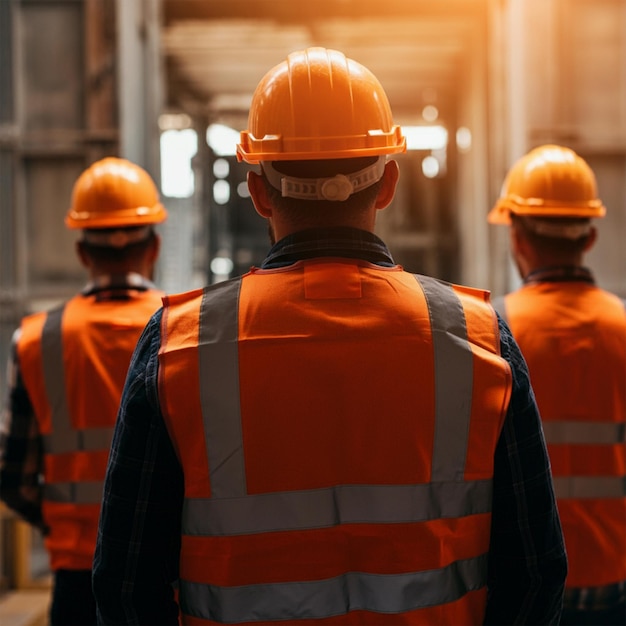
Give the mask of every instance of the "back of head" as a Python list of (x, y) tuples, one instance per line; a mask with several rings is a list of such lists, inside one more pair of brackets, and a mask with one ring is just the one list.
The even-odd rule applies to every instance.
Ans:
[(84, 263), (88, 257), (92, 273), (124, 273), (128, 271), (138, 271), (146, 276), (151, 274), (153, 261), (156, 257), (156, 252), (154, 225), (163, 222), (167, 217), (167, 211), (160, 202), (157, 187), (148, 173), (141, 167), (123, 158), (107, 157), (92, 164), (79, 176), (73, 188), (71, 205), (65, 217), (65, 223), (68, 229), (82, 229), (82, 239), (79, 244), (81, 257)]
[(557, 238), (576, 239), (585, 235), (590, 219), (605, 216), (606, 210), (598, 195), (595, 175), (587, 163), (570, 148), (550, 144), (535, 148), (518, 160), (509, 171), (503, 184), (500, 197), (488, 215), (488, 222), (494, 224), (511, 224), (511, 214), (522, 218), (538, 234)]
[[(310, 200), (344, 201), (351, 195), (374, 184), (382, 177), (386, 155), (405, 151), (406, 143), (399, 126), (394, 125), (388, 99), (379, 81), (368, 69), (336, 50), (314, 47), (290, 54), (287, 59), (267, 72), (256, 88), (249, 113), (248, 129), (242, 132), (237, 151), (238, 159), (251, 163), (260, 163), (269, 183), (286, 197)], [(370, 157), (371, 163), (354, 171), (354, 160)], [(306, 167), (306, 162), (327, 161), (326, 167)]]

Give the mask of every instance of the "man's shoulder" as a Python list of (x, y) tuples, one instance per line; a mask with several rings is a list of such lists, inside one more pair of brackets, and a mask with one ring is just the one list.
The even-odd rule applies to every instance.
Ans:
[[(159, 320), (167, 329), (168, 335), (176, 328), (183, 328), (189, 330), (194, 325), (198, 323), (201, 310), (204, 302), (211, 302), (212, 306), (224, 299), (228, 298), (229, 290), (238, 289), (242, 277), (236, 277), (232, 279), (201, 288), (179, 293), (166, 295), (163, 299), (163, 307), (158, 313)], [(232, 299), (233, 292), (229, 291)]]
[(615, 306), (622, 309), (626, 309), (626, 297), (621, 296), (613, 292), (603, 289), (599, 288), (600, 293), (607, 299), (607, 302), (611, 302)]
[(20, 321), (20, 325), (16, 330), (13, 336), (13, 342), (20, 345), (22, 347), (27, 344), (31, 344), (39, 340), (45, 323), (48, 317), (52, 313), (60, 313), (71, 299), (68, 301), (54, 302), (47, 306), (43, 307), (39, 310), (24, 315)]
[(207, 287), (176, 293), (168, 294), (163, 297), (163, 306), (165, 309), (169, 309), (182, 306), (195, 301), (201, 299)]
[(462, 304), (481, 309), (486, 313), (492, 315), (491, 296), (488, 290), (460, 283), (456, 283), (425, 275), (419, 274), (413, 274), (424, 289), (425, 286), (433, 287), (437, 290), (441, 289), (453, 291)]

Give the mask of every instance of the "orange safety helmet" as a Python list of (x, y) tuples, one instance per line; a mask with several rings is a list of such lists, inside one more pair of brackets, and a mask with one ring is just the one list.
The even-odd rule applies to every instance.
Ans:
[(598, 197), (596, 178), (588, 164), (571, 149), (556, 145), (543, 145), (532, 150), (515, 163), (504, 180), (500, 197), (487, 216), (488, 222), (494, 224), (510, 224), (510, 213), (522, 216), (553, 218), (592, 218), (603, 217), (606, 213), (606, 208)]
[(94, 163), (80, 175), (74, 186), (72, 196), (72, 204), (65, 218), (65, 225), (71, 229), (79, 229), (126, 228), (160, 223), (166, 219), (167, 211), (160, 202), (157, 188), (153, 180), (144, 169), (124, 158), (108, 157)]
[(237, 150), (238, 160), (253, 163), (264, 161), (334, 159), (382, 155), (405, 152), (407, 143), (398, 125), (394, 125), (387, 96), (377, 78), (366, 68), (338, 51), (317, 47), (304, 50), (291, 53), (287, 59), (267, 72), (258, 85), (254, 93), (249, 113), (248, 130), (242, 131)]

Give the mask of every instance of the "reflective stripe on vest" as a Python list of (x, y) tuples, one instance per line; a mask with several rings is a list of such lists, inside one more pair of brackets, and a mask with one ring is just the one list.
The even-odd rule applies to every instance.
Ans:
[[(62, 320), (65, 305), (48, 312), (42, 331), (41, 344), (44, 383), (52, 416), (52, 433), (43, 436), (44, 449), (47, 454), (59, 454), (78, 451), (92, 451), (105, 449), (109, 447), (113, 432), (112, 428), (77, 429), (72, 426), (67, 403), (63, 356)], [(57, 502), (92, 503), (99, 503), (102, 496), (103, 482), (96, 482), (89, 485), (81, 483), (47, 484), (44, 489), (45, 498)]]
[(99, 481), (85, 481), (77, 483), (47, 483), (43, 485), (43, 491), (45, 499), (54, 502), (70, 502), (78, 504), (100, 504), (102, 499), (103, 487), (103, 483)]
[(396, 523), (425, 521), (431, 519), (456, 517), (490, 512), (492, 488), (491, 481), (449, 482), (411, 485), (343, 485), (326, 489), (271, 493), (219, 500), (198, 498), (185, 500), (183, 515), (183, 533), (191, 535), (207, 535), (222, 536), (270, 532), (278, 528), (285, 530), (299, 530), (330, 527), (338, 524), (359, 523)]
[(626, 424), (611, 422), (563, 421), (546, 420), (543, 424), (544, 435), (547, 443), (554, 444), (570, 443), (575, 444), (618, 444), (626, 441)]
[[(346, 613), (346, 598), (350, 598), (350, 611), (369, 611), (385, 614), (401, 613), (446, 603), (484, 585), (487, 565), (487, 555), (476, 558), (455, 562), (445, 568), (417, 573), (380, 576), (358, 572), (352, 572), (335, 578), (318, 581), (276, 584), (259, 586), (254, 585), (226, 588), (184, 582), (186, 601), (181, 603), (182, 611), (188, 613), (188, 606), (200, 607), (198, 618), (226, 623), (251, 622), (266, 620), (321, 619)], [(248, 611), (250, 597), (254, 597), (254, 611)]]
[[(543, 428), (547, 444), (601, 444), (611, 445), (625, 442), (625, 423), (566, 421), (544, 421)], [(626, 494), (626, 477), (586, 476), (553, 477), (554, 490), (557, 498), (623, 498)]]
[[(491, 480), (464, 481), (472, 402), (473, 356), (468, 340), (463, 306), (452, 287), (430, 278), (415, 277), (425, 295), (430, 316), (434, 354), (436, 410), (431, 483), (414, 485), (353, 485), (298, 492), (276, 492), (246, 496), (245, 463), (241, 426), (238, 351), (238, 304), (242, 278), (203, 293), (199, 319), (199, 373), (202, 414), (212, 498), (185, 499), (181, 531), (187, 535), (227, 535), (263, 533), (267, 531), (321, 528), (343, 523), (371, 524), (435, 520), (491, 512)], [(486, 585), (486, 557), (482, 555), (463, 561), (457, 561), (441, 569), (393, 575), (351, 573), (321, 581), (273, 583), (227, 587), (180, 581), (182, 611), (219, 622), (240, 622), (264, 620), (322, 618), (359, 609), (397, 614), (436, 603), (448, 603)], [(286, 607), (282, 616), (276, 615), (276, 606)], [(297, 514), (286, 517), (285, 509)]]
[[(470, 420), (473, 379), (473, 356), (467, 341), (467, 332), (462, 305), (452, 288), (428, 277), (415, 277), (421, 285), (428, 304), (434, 350), (436, 407), (432, 481), (463, 480)], [(459, 341), (463, 341), (463, 349), (459, 353), (458, 346)]]
[(557, 497), (562, 499), (571, 498), (581, 499), (598, 498), (624, 498), (626, 495), (626, 477), (611, 477), (563, 476), (553, 478), (554, 490)]

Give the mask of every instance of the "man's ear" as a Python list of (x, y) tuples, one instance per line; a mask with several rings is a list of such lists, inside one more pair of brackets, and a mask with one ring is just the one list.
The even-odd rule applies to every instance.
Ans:
[(162, 240), (159, 234), (154, 233), (154, 237), (150, 249), (150, 254), (149, 259), (151, 263), (155, 263), (157, 260), (160, 253), (161, 245)]
[(391, 160), (386, 163), (381, 186), (376, 200), (375, 207), (377, 209), (384, 209), (390, 204), (394, 197), (399, 176), (399, 168), (397, 163), (395, 160)]
[(526, 240), (520, 228), (516, 227), (514, 223), (509, 224), (509, 234), (510, 244), (511, 250), (515, 253), (520, 252), (525, 253)]
[(247, 181), (248, 187), (255, 209), (260, 216), (265, 218), (269, 218), (272, 216), (273, 208), (270, 202), (265, 182), (260, 174), (250, 170), (247, 175)]
[(85, 268), (89, 268), (91, 265), (91, 261), (89, 257), (85, 251), (83, 243), (80, 239), (75, 242), (75, 250), (78, 257), (81, 263)]
[(591, 226), (591, 228), (586, 242), (584, 248), (584, 252), (588, 252), (593, 246), (597, 240), (598, 234), (597, 228), (595, 226)]
[(536, 259), (536, 253), (534, 248), (527, 235), (521, 226), (512, 223), (509, 227), (510, 233), (510, 239), (511, 253), (516, 260), (519, 266), (521, 263), (525, 266), (529, 264), (534, 264)]

